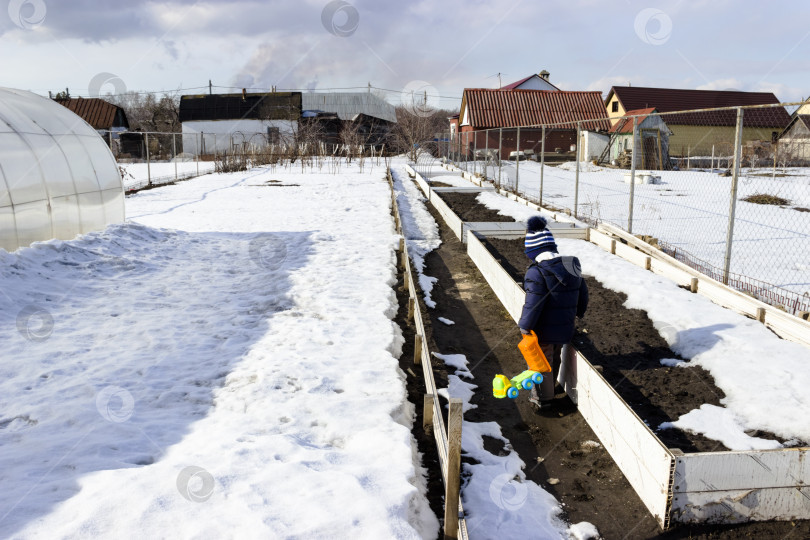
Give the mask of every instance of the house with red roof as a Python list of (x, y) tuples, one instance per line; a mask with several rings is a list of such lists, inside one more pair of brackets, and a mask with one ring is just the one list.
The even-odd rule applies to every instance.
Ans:
[(499, 150), (501, 158), (508, 158), (510, 153), (517, 150), (517, 129), (520, 125), (520, 151), (533, 150), (536, 155), (541, 152), (542, 129), (538, 126), (547, 125), (545, 147), (546, 152), (568, 153), (576, 142), (577, 123), (584, 130), (607, 132), (610, 126), (599, 91), (555, 91), (512, 89), (479, 89), (464, 89), (457, 125), (461, 151), (471, 156), (473, 151), (482, 149)]
[[(674, 156), (692, 156), (731, 155), (733, 151), (737, 112), (729, 107), (764, 105), (778, 105), (767, 108), (746, 109), (743, 113), (743, 144), (756, 141), (774, 142), (791, 121), (790, 116), (772, 92), (753, 92), (675, 89), (621, 86), (613, 86), (604, 103), (612, 124), (619, 122), (619, 118), (631, 111), (653, 108), (663, 115), (663, 119), (670, 131), (669, 142), (670, 153)], [(730, 109), (699, 112), (681, 112), (721, 108)]]

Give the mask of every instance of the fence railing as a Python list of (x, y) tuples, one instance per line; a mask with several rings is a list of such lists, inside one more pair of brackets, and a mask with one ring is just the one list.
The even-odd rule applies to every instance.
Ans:
[(678, 259), (720, 281), (792, 313), (810, 311), (810, 120), (806, 126), (802, 115), (790, 115), (787, 108), (799, 106), (810, 108), (810, 102), (660, 113), (647, 111), (577, 122), (477, 130), (463, 125), (461, 131), (438, 136), (436, 156), (453, 162), (463, 170), (482, 177), (542, 205), (560, 210), (569, 209), (576, 218), (592, 223), (607, 222), (654, 242)]

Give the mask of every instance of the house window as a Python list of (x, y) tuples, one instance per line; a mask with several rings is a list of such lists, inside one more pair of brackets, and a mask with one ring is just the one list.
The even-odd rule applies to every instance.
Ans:
[(280, 137), (280, 131), (278, 127), (267, 127), (267, 139), (269, 144), (278, 144)]
[(619, 109), (618, 101), (613, 101), (612, 104), (612, 112), (616, 113)]
[(774, 131), (773, 131), (771, 135), (771, 141), (772, 143), (776, 143), (778, 139), (778, 132)]

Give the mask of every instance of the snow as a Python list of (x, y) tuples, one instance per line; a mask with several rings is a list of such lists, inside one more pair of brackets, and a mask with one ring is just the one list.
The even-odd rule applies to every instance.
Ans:
[(600, 537), (598, 530), (595, 526), (587, 522), (581, 522), (571, 526), (569, 530), (572, 539), (577, 540), (586, 540), (599, 539)]
[(431, 308), (435, 308), (436, 304), (431, 297), (431, 291), (438, 278), (424, 275), (425, 265), (424, 259), (427, 254), (441, 245), (441, 241), (438, 226), (424, 204), (426, 200), (418, 186), (408, 178), (404, 162), (395, 162), (391, 168), (396, 196), (402, 222), (402, 228), (407, 242), (409, 255), (417, 272), (417, 279), (424, 296), (424, 303)]
[[(792, 168), (780, 172), (783, 176), (772, 177), (766, 169), (744, 169), (739, 180), (731, 271), (803, 294), (810, 291), (810, 212), (800, 212), (791, 207), (810, 208), (810, 168)], [(731, 178), (700, 170), (683, 171), (653, 171), (663, 179), (660, 185), (635, 185), (633, 233), (654, 236), (719, 268), (723, 267), (728, 220)], [(590, 163), (581, 163), (579, 179), (579, 217), (605, 221), (626, 229), (629, 203), (629, 184), (624, 184), (624, 176), (628, 171), (595, 166)], [(575, 162), (544, 167), (543, 204), (570, 208), (574, 207)], [(530, 161), (521, 161), (519, 187), (521, 192), (535, 199), (539, 196), (541, 165)], [(790, 207), (753, 204), (741, 200), (756, 193), (766, 193), (790, 199)], [(502, 183), (515, 186), (515, 163), (503, 161)], [(489, 168), (489, 178), (497, 178), (497, 168)]]
[[(739, 431), (756, 430), (769, 431), (783, 438), (810, 442), (810, 395), (805, 391), (810, 385), (810, 372), (805, 369), (810, 353), (806, 347), (781, 339), (760, 323), (714, 304), (706, 298), (684, 290), (665, 278), (640, 268), (585, 241), (568, 239), (556, 239), (561, 254), (577, 256), (582, 263), (584, 274), (591, 275), (608, 288), (627, 294), (626, 308), (644, 310), (673, 351), (689, 361), (680, 363), (673, 361), (666, 364), (680, 367), (701, 366), (710, 372), (716, 384), (724, 393), (721, 403), (739, 426)], [(714, 424), (713, 409), (700, 408), (690, 412), (683, 424), (672, 422), (674, 427), (700, 426), (703, 434), (716, 440), (726, 439), (741, 450), (748, 449), (751, 443), (747, 439), (727, 437), (729, 422)], [(502, 197), (497, 207), (503, 212), (511, 205), (515, 212), (523, 212), (525, 205)]]
[(455, 322), (451, 320), (444, 317), (438, 317), (437, 319), (441, 322), (446, 325), (451, 326), (455, 324)]
[[(0, 370), (0, 537), (246, 537), (436, 538), (440, 525), (426, 501), (424, 475), (411, 433), (413, 415), (397, 360), (404, 339), (394, 322), (397, 238), (390, 213), (390, 191), (380, 168), (360, 174), (355, 166), (344, 166), (341, 175), (259, 169), (237, 174), (211, 175), (127, 197), (128, 222), (66, 242), (50, 240), (12, 253), (0, 252), (0, 311), (4, 357)], [(287, 187), (267, 185), (272, 178)]]
[(705, 404), (700, 407), (682, 416), (676, 422), (665, 422), (660, 425), (661, 429), (677, 428), (699, 434), (705, 434), (711, 438), (720, 441), (727, 447), (734, 450), (761, 450), (782, 448), (779, 442), (750, 436), (745, 433), (743, 427), (733, 413), (727, 409), (709, 404)]

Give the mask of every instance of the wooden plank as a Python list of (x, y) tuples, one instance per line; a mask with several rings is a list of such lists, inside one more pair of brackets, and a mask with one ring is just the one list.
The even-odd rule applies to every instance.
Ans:
[(525, 294), (522, 289), (500, 265), (475, 234), (470, 234), (467, 243), (467, 254), (476, 265), (495, 294), (515, 321), (519, 320), (525, 298)]
[(598, 246), (608, 252), (610, 252), (613, 238), (606, 234), (598, 230), (591, 228), (590, 235), (590, 242)]
[(576, 365), (566, 371), (577, 374), (575, 383), (578, 409), (655, 519), (661, 527), (665, 527), (668, 519), (668, 510), (670, 474), (673, 456), (655, 435), (618, 395), (615, 391), (582, 355), (576, 351), (574, 358)]
[(759, 488), (792, 487), (806, 485), (810, 486), (810, 448), (787, 448), (783, 449), (756, 451), (736, 451), (687, 454), (676, 458), (673, 488), (674, 492), (729, 490)]
[(453, 192), (464, 193), (471, 193), (494, 192), (496, 188), (492, 187), (483, 186), (481, 187), (435, 187), (431, 188), (434, 192), (439, 193)]
[(444, 538), (449, 539), (458, 539), (458, 515), (460, 487), (460, 465), (463, 413), (463, 400), (456, 398), (451, 398), (449, 407), (448, 420), (448, 472), (445, 484), (445, 495)]
[(658, 259), (652, 258), (650, 262), (650, 270), (655, 273), (663, 276), (681, 286), (690, 286), (692, 276), (691, 274)]
[(621, 242), (616, 242), (616, 252), (615, 254), (637, 266), (647, 269), (647, 261), (649, 257), (647, 254)]
[(434, 406), (433, 404), (435, 395), (431, 394), (425, 394), (423, 402), (423, 428), (426, 433), (430, 433), (430, 427), (431, 429), (433, 424), (434, 410)]
[(773, 520), (790, 521), (810, 518), (810, 487), (784, 487), (705, 492), (676, 493), (673, 498), (673, 509), (670, 516), (673, 522), (690, 523), (716, 523), (729, 524), (753, 521), (769, 521)]

